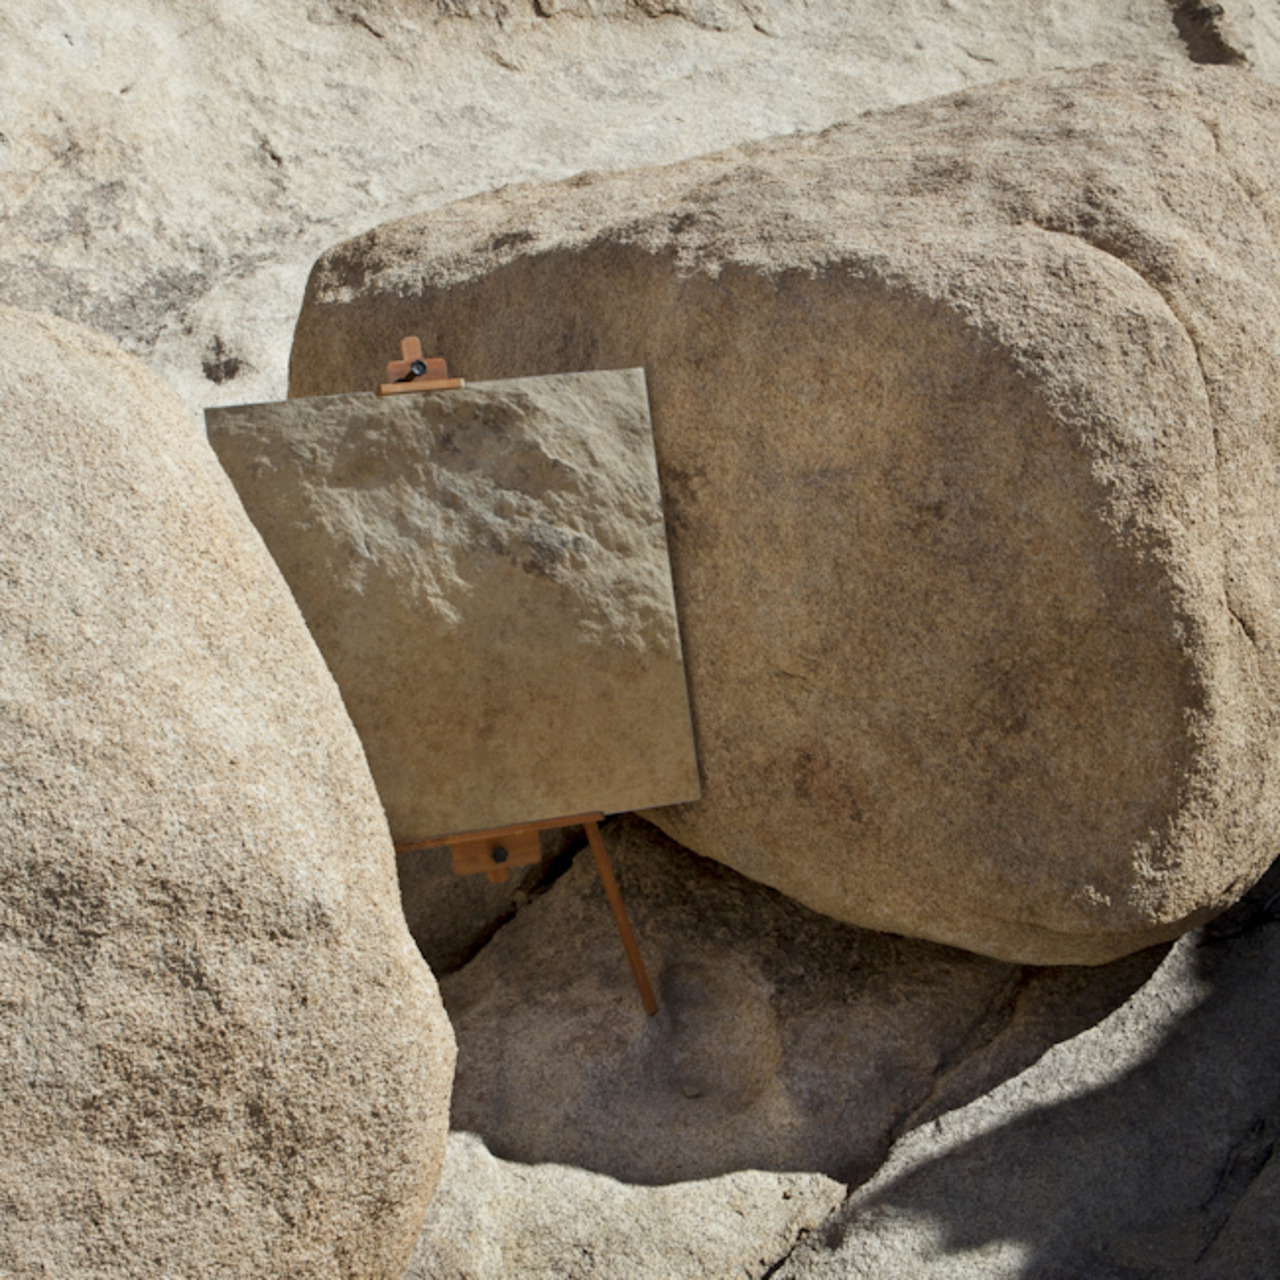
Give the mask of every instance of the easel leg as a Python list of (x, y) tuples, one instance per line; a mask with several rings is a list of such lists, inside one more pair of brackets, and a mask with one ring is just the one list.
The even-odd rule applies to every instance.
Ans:
[(589, 819), (584, 825), (600, 876), (646, 1013), (651, 1016), (656, 1013), (658, 1006), (648, 979), (643, 962), (597, 822)]

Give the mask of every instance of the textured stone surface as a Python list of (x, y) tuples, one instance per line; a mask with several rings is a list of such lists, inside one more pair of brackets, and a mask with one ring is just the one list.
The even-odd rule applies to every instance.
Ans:
[(703, 802), (657, 819), (681, 841), (836, 917), (1030, 962), (1098, 962), (1176, 934), (1234, 899), (1265, 867), (1277, 836), (1277, 449), (1280, 396), (1280, 97), (1244, 71), (1214, 68), (1180, 72), (1111, 67), (989, 88), (664, 168), (507, 190), (381, 227), (326, 254), (314, 270), (292, 353), (292, 393), (310, 395), (369, 385), (387, 351), (409, 327), (471, 377), (643, 364), (648, 376), (704, 784)]
[(495, 1159), (474, 1134), (452, 1133), (449, 1141), (444, 1174), (403, 1280), (702, 1280), (709, 1277), (759, 1278), (786, 1253), (801, 1232), (811, 1229), (842, 1203), (845, 1187), (819, 1174), (743, 1172), (701, 1182), (657, 1187), (632, 1186), (564, 1165), (520, 1165)]
[[(635, 818), (605, 827), (649, 965), (660, 977), (666, 1023), (643, 1023), (589, 866), (578, 866), (529, 905), (443, 990), (459, 1019), (460, 1067), (456, 1119), (486, 1134), (497, 1159), (471, 1134), (453, 1134), (447, 1170), (407, 1274), (412, 1279), (533, 1273), (652, 1277), (737, 1274), (715, 1266), (726, 1197), (741, 1207), (745, 1274), (822, 1280), (1271, 1280), (1278, 1248), (1274, 1143), (1280, 1131), (1275, 986), (1280, 948), (1280, 866), (1223, 917), (1180, 941), (1102, 967), (1014, 968), (922, 943), (864, 933), (823, 919), (671, 844)], [(760, 1171), (742, 1173), (776, 1137), (778, 1094), (844, 1104), (829, 1140), (794, 1140), (783, 1167), (805, 1228), (791, 1249)], [(643, 1179), (661, 1159), (690, 1170), (697, 1162), (677, 1144), (713, 1152), (697, 1182), (618, 1185), (607, 1177), (540, 1161), (579, 1159), (577, 1129), (589, 1131), (606, 1174)], [(743, 1045), (772, 1020), (784, 1050), (769, 1057), (774, 1106), (733, 1108), (744, 1096)], [(816, 1227), (809, 1216), (831, 1188), (800, 1173), (817, 1167), (851, 1180), (852, 1197)], [(738, 980), (716, 984), (706, 973), (709, 959)], [(701, 1234), (686, 1208), (700, 1205), (708, 1226)]]
[(1104, 1017), (1148, 976), (1158, 957), (1148, 952), (1098, 969), (1030, 970), (924, 942), (867, 932), (820, 917), (776, 893), (675, 845), (641, 819), (613, 819), (603, 829), (660, 1007), (652, 1019), (643, 1013), (590, 855), (518, 912), (471, 962), (441, 983), (460, 1046), (451, 1124), (481, 1136), (496, 1157), (525, 1164), (564, 1163), (636, 1184), (687, 1182), (749, 1170), (821, 1173), (844, 1182), (871, 1177), (897, 1134), (967, 1101), (1033, 1062), (1046, 1048)]
[(193, 418), (152, 373), (110, 341), (55, 319), (0, 309), (0, 760), (0, 1273), (13, 1277), (238, 1276), (397, 1277), (414, 1242), (442, 1163), (454, 1043), (433, 979), (414, 950), (399, 910), (391, 841), (358, 741), (296, 608)]
[(0, 45), (5, 91), (0, 107), (0, 300), (57, 313), (118, 337), (181, 390), (191, 407), (281, 398), (289, 336), (310, 266), (322, 248), (390, 217), (425, 210), (506, 183), (673, 160), (746, 140), (825, 126), (868, 110), (1013, 76), (1119, 58), (1246, 60), (1260, 72), (1280, 79), (1280, 23), (1269, 0), (1191, 6), (1181, 34), (1168, 0), (1076, 0), (1070, 5), (1004, 0), (997, 21), (975, 0), (643, 0), (638, 4), (595, 0), (145, 0), (29, 0), (0, 8)]
[[(1259, 1124), (1257, 1117), (1233, 1145), (1228, 1161), (1220, 1171), (1224, 1184), (1235, 1174), (1229, 1195), (1227, 1216), (1219, 1206), (1215, 1217), (1223, 1221), (1199, 1257), (1193, 1280), (1271, 1280), (1280, 1252), (1280, 1160), (1273, 1159), (1280, 1116), (1273, 1105), (1270, 1116)], [(1237, 1166), (1244, 1157), (1243, 1168), (1228, 1167), (1233, 1156)]]
[(1180, 940), (1151, 979), (1108, 1019), (1051, 1049), (1029, 1069), (972, 1103), (901, 1138), (881, 1171), (822, 1227), (804, 1240), (776, 1273), (780, 1280), (1205, 1280), (1271, 1280), (1280, 1254), (1276, 1142), (1280, 1134), (1280, 1088), (1275, 1067), (1280, 1014), (1274, 995), (1280, 976), (1280, 871), (1273, 870), (1253, 894), (1204, 932)]
[(397, 842), (593, 812), (620, 812), (696, 798), (698, 782), (643, 370), (618, 371), (467, 386), (462, 390), (381, 397), (370, 394), (209, 410), (210, 441), (295, 595), (359, 733)]

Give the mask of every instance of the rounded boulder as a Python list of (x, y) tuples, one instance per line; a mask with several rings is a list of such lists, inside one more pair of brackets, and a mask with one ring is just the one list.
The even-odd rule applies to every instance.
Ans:
[(1263, 872), (1280, 837), (1280, 536), (1280, 151), (1280, 95), (1243, 71), (1122, 65), (1009, 82), (665, 167), (507, 189), (382, 226), (330, 250), (314, 267), (291, 355), (292, 395), (368, 389), (407, 332), (469, 379), (639, 365), (646, 367), (703, 780), (703, 800), (650, 815), (675, 838), (836, 918), (1028, 963), (1099, 963), (1175, 935), (1225, 907)]
[(399, 1278), (443, 1165), (454, 1043), (434, 980), (412, 943), (400, 911), (390, 836), (354, 728), (286, 587), (193, 419), (161, 381), (113, 342), (55, 318), (0, 308), (0, 527), (0, 1131), (0, 1272), (13, 1275)]

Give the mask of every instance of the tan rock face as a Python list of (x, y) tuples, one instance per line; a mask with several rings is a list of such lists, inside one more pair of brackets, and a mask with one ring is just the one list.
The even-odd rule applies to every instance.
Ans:
[(579, 1275), (597, 1280), (693, 1280), (731, 1276), (759, 1280), (791, 1247), (799, 1235), (814, 1228), (845, 1199), (845, 1187), (821, 1174), (744, 1171), (700, 1182), (655, 1187), (622, 1185), (607, 1177), (560, 1164), (527, 1165), (495, 1159), (473, 1133), (450, 1133), (444, 1175), (403, 1280), (510, 1280), (562, 1280)]
[(1104, 59), (1244, 58), (1259, 73), (1280, 80), (1280, 26), (1271, 4), (1244, 0), (1176, 4), (1190, 13), (1180, 28), (1169, 0), (1002, 1), (997, 22), (984, 4), (929, 0), (894, 5), (855, 0), (346, 0), (182, 0), (39, 0), (0, 7), (0, 47), (5, 50), (5, 117), (0, 139), (0, 300), (53, 312), (115, 336), (175, 385), (193, 408), (282, 397), (289, 337), (308, 270), (323, 249), (384, 219), (427, 210), (510, 182), (556, 180), (584, 170), (664, 163), (744, 141), (823, 127), (856, 114), (1045, 69), (1087, 66)]
[(620, 371), (466, 386), (463, 390), (384, 397), (367, 394), (208, 411), (210, 440), (290, 586), (338, 684), (362, 740), (396, 840), (411, 840), (598, 811), (616, 812), (696, 798), (698, 783), (643, 371)]
[(160, 1276), (398, 1277), (441, 1169), (454, 1049), (438, 994), (403, 925), (387, 828), (355, 733), (292, 600), (193, 419), (156, 378), (112, 342), (58, 320), (0, 310), (0, 427), (5, 463), (0, 485), (0, 780), (0, 1271), (12, 1276)]
[(316, 395), (370, 386), (401, 333), (413, 331), (470, 379), (637, 365), (647, 369), (705, 789), (701, 804), (654, 815), (679, 840), (838, 918), (1032, 962), (1097, 962), (1172, 935), (1224, 905), (1262, 872), (1280, 824), (1276, 793), (1277, 408), (1280, 398), (1280, 166), (1274, 146), (1280, 100), (1244, 73), (1214, 68), (1176, 74), (1118, 66), (1001, 86), (660, 169), (501, 192), (383, 227), (330, 251), (314, 269), (293, 350), (291, 394)]

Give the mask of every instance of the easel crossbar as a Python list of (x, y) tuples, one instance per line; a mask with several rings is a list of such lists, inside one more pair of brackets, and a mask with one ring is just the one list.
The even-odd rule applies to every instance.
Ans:
[(561, 827), (584, 825), (589, 822), (597, 823), (603, 820), (605, 815), (601, 812), (576, 815), (457, 833), (395, 844), (396, 852), (410, 852), (462, 843), (500, 838), (523, 832), (548, 830)]

